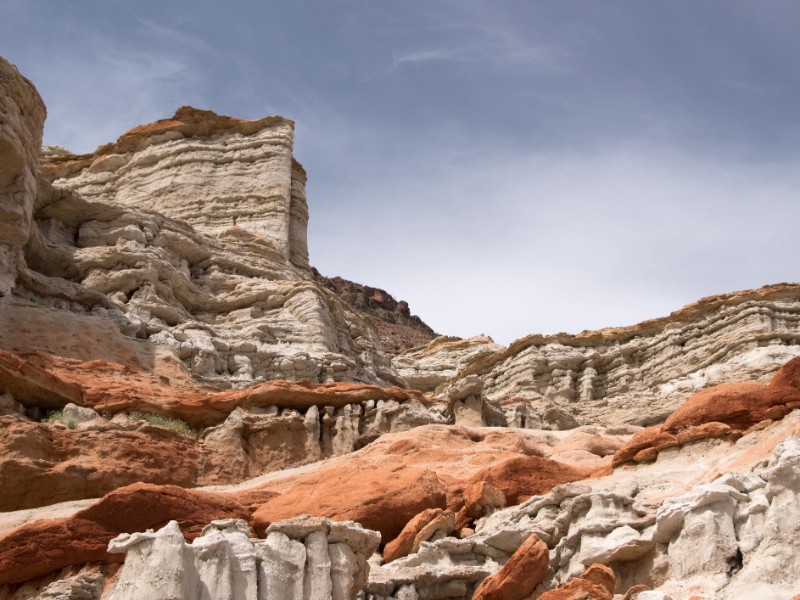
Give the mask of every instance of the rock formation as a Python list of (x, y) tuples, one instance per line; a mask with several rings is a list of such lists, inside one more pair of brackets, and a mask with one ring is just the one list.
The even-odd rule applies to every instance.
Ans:
[(293, 156), (293, 123), (282, 116), (246, 121), (184, 106), (172, 118), (136, 128), (82, 157), (53, 146), (39, 151), (45, 108), (32, 84), (0, 58), (0, 600), (168, 598), (422, 600), (454, 599), (553, 600), (795, 599), (800, 589), (800, 310), (800, 284), (783, 284), (707, 298), (665, 317), (625, 328), (522, 338), (505, 349), (485, 335), (467, 340), (438, 336), (384, 290), (322, 276), (308, 265), (305, 172)]
[[(610, 425), (628, 423), (648, 426), (662, 421), (692, 394), (712, 385), (741, 381), (766, 381), (782, 366), (800, 352), (800, 285), (780, 284), (754, 290), (706, 298), (662, 318), (627, 327), (584, 332), (580, 334), (532, 335), (512, 343), (507, 349), (478, 354), (459, 367), (460, 371), (446, 382), (450, 385), (466, 377), (477, 375), (483, 380), (485, 396), (504, 406), (510, 425), (539, 427), (543, 425), (542, 416), (551, 411), (568, 414), (580, 424), (601, 423)], [(452, 353), (443, 348), (435, 360), (429, 360), (427, 371), (451, 370), (452, 360), (463, 352)], [(421, 353), (418, 349), (394, 358), (398, 372), (416, 387), (416, 380), (406, 372), (404, 361)]]
[(436, 336), (433, 330), (416, 315), (412, 315), (407, 302), (397, 300), (384, 290), (355, 283), (339, 277), (325, 277), (312, 269), (318, 281), (338, 295), (363, 316), (370, 318), (376, 327), (386, 354), (395, 355), (405, 350), (427, 343)]
[[(122, 534), (109, 542), (109, 552), (126, 553), (126, 559), (110, 599), (148, 598), (154, 600), (168, 600), (174, 598), (204, 598), (219, 600), (350, 600), (366, 585), (369, 570), (368, 559), (377, 548), (380, 536), (353, 523), (337, 523), (325, 519), (300, 518), (272, 525), (263, 540), (250, 538), (246, 521), (232, 519), (212, 521), (191, 544), (187, 544), (176, 521), (171, 521), (157, 532)], [(161, 576), (155, 579), (150, 576), (157, 571)]]

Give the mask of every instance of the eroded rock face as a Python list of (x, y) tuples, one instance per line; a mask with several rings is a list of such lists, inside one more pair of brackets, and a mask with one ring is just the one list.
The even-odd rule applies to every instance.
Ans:
[[(259, 380), (359, 381), (402, 384), (383, 352), (377, 331), (347, 304), (315, 280), (308, 266), (305, 172), (292, 156), (293, 122), (276, 116), (248, 122), (184, 106), (170, 119), (138, 127), (90, 155), (76, 156), (61, 149), (44, 151), (39, 175), (39, 152), (45, 108), (32, 85), (3, 60), (0, 102), (0, 214), (0, 294), (14, 293), (14, 300), (51, 307), (65, 313), (98, 315), (123, 336), (149, 341), (169, 350), (196, 379), (217, 385), (243, 387)], [(15, 318), (5, 337), (14, 340), (24, 339), (27, 320)], [(66, 338), (57, 319), (52, 334)], [(2, 347), (12, 349), (16, 344), (4, 340)]]
[(351, 522), (339, 523), (324, 519), (303, 518), (274, 524), (262, 540), (251, 539), (246, 521), (231, 519), (211, 522), (191, 544), (186, 543), (177, 522), (172, 521), (157, 532), (122, 534), (109, 542), (109, 552), (125, 554), (125, 563), (110, 599), (148, 598), (168, 600), (174, 598), (206, 598), (220, 600), (352, 600), (365, 585), (369, 572), (368, 558), (378, 546), (380, 535)]
[(501, 352), (504, 348), (487, 336), (474, 337), (465, 340), (441, 336), (430, 341), (427, 345), (408, 350), (393, 358), (392, 362), (399, 375), (413, 388), (428, 392), (435, 390), (456, 376), (471, 360)]
[[(609, 425), (628, 423), (648, 425), (662, 421), (682, 402), (693, 394), (709, 386), (737, 381), (759, 381), (770, 378), (781, 366), (800, 352), (800, 285), (781, 284), (760, 289), (707, 298), (664, 317), (629, 327), (586, 332), (576, 335), (529, 336), (513, 343), (506, 349), (470, 359), (451, 383), (476, 374), (484, 381), (484, 395), (506, 406), (509, 423), (518, 426), (541, 427), (541, 416), (551, 410), (560, 411), (580, 424), (600, 423)], [(399, 371), (406, 378), (401, 356), (393, 360)]]
[(15, 66), (0, 57), (0, 146), (0, 295), (6, 295), (13, 289), (22, 258), (21, 250), (28, 241), (37, 192), (38, 167), (43, 125), (46, 114), (44, 103), (32, 83), (19, 73)]
[(187, 222), (202, 232), (217, 233), (236, 226), (268, 239), (281, 256), (296, 266), (308, 267), (307, 231), (308, 211), (305, 195), (306, 173), (293, 157), (294, 123), (279, 116), (249, 121), (227, 117), (186, 106), (179, 109), (172, 118), (137, 127), (121, 136), (116, 142), (102, 146), (92, 155), (58, 155), (44, 157), (43, 173), (58, 187), (76, 191), (87, 200), (107, 204), (147, 210)]
[(340, 277), (324, 277), (314, 270), (317, 280), (344, 300), (358, 312), (371, 318), (376, 327), (385, 351), (392, 356), (417, 346), (426, 344), (436, 336), (433, 330), (417, 316), (411, 314), (408, 303), (402, 300), (398, 301), (390, 294), (384, 290), (346, 280)]
[[(714, 440), (696, 448), (694, 455), (704, 457), (689, 467), (678, 455), (657, 464), (620, 470), (603, 478), (562, 485), (511, 508), (497, 511), (478, 522), (474, 533), (462, 539), (446, 538), (423, 545), (418, 552), (375, 568), (368, 587), (368, 597), (378, 600), (397, 596), (409, 584), (420, 597), (435, 588), (461, 588), (465, 597), (480, 587), (479, 580), (492, 574), (498, 583), (504, 579), (500, 565), (507, 565), (533, 532), (547, 547), (548, 566), (536, 593), (551, 589), (546, 598), (611, 598), (611, 594), (655, 589), (651, 597), (674, 598), (790, 598), (796, 583), (797, 531), (800, 507), (794, 462), (800, 454), (800, 438), (783, 436), (800, 433), (796, 412), (788, 422), (773, 425), (771, 430), (753, 431), (735, 443)], [(722, 465), (749, 464), (748, 468), (700, 484), (709, 474), (707, 461), (714, 452)], [(765, 442), (782, 438), (762, 462), (756, 461)], [(686, 448), (682, 452), (689, 457), (693, 450)], [(674, 492), (689, 488), (684, 494)]]

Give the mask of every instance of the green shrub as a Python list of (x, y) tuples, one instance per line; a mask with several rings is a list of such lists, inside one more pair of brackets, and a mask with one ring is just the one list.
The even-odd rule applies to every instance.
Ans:
[(136, 421), (145, 421), (153, 425), (163, 427), (174, 430), (186, 435), (194, 436), (194, 433), (187, 423), (179, 419), (171, 418), (163, 416), (133, 411), (128, 415), (131, 420)]
[(43, 419), (42, 417), (41, 422), (45, 422), (50, 423), (57, 422), (61, 423), (65, 425), (70, 429), (76, 429), (76, 422), (71, 419), (67, 419), (64, 415), (62, 410), (57, 410), (49, 412)]

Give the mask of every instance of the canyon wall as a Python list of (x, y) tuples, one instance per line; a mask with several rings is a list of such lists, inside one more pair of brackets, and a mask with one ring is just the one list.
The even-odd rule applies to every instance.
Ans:
[[(392, 359), (397, 370), (410, 384), (425, 390), (437, 383), (443, 390), (475, 375), (482, 379), (484, 396), (503, 405), (509, 425), (542, 427), (542, 416), (550, 410), (573, 417), (576, 423), (633, 424), (646, 425), (662, 421), (689, 396), (709, 386), (730, 382), (768, 379), (787, 361), (800, 353), (800, 284), (779, 284), (757, 289), (706, 298), (664, 317), (628, 327), (583, 332), (579, 334), (533, 335), (520, 339), (504, 349), (492, 349), (482, 337), (455, 343), (444, 340), (432, 342), (428, 348), (411, 350)], [(438, 373), (452, 373), (456, 367), (459, 371), (448, 379), (434, 377)]]
[[(110, 338), (126, 349), (111, 354), (139, 354), (132, 364), (152, 370), (168, 362), (171, 376), (188, 377), (221, 387), (244, 386), (259, 380), (359, 381), (402, 385), (384, 352), (375, 327), (314, 278), (308, 265), (305, 171), (292, 156), (293, 122), (276, 116), (249, 122), (183, 106), (172, 118), (135, 128), (89, 155), (74, 155), (61, 148), (48, 148), (38, 157), (45, 109), (34, 87), (9, 63), (0, 61), (3, 83), (0, 155), (3, 171), (0, 204), (4, 216), (0, 254), (0, 289), (4, 294), (0, 315), (10, 327), (0, 335), (0, 346), (13, 352), (32, 345), (25, 340), (41, 340), (36, 349), (61, 355), (69, 344), (68, 356), (94, 357), (106, 359)], [(82, 332), (72, 343), (63, 327)]]
[(51, 154), (43, 159), (42, 171), (56, 187), (76, 191), (86, 200), (136, 209), (146, 209), (188, 223), (200, 232), (216, 234), (232, 227), (239, 227), (269, 240), (279, 254), (296, 266), (308, 267), (307, 229), (308, 211), (305, 194), (306, 173), (293, 157), (294, 123), (281, 117), (269, 117), (250, 121), (221, 116), (211, 112), (186, 106), (177, 110), (172, 118), (134, 128), (114, 142), (100, 147), (91, 155)]

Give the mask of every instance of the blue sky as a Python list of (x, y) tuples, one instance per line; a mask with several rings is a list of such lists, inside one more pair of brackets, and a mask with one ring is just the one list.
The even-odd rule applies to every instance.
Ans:
[(798, 279), (800, 204), (800, 67), (800, 4), (788, 1), (476, 1), (323, 0), (307, 2), (52, 0), (4, 0), (0, 12), (0, 52), (36, 84), (49, 109), (44, 141), (84, 153), (141, 123), (167, 117), (184, 103), (248, 119), (278, 113), (297, 121), (295, 154), (309, 172), (310, 260), (320, 271), (387, 289), (441, 333), (464, 336), (486, 333), (504, 344), (522, 335), (623, 325), (666, 314), (702, 296)]

